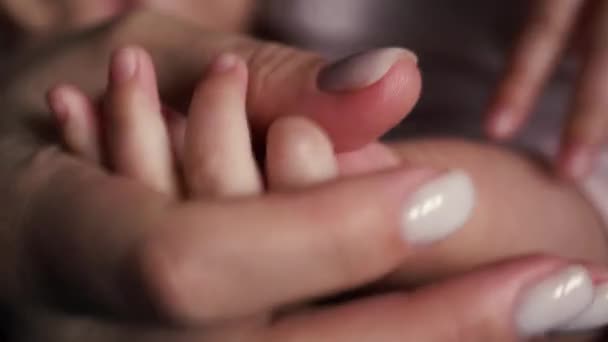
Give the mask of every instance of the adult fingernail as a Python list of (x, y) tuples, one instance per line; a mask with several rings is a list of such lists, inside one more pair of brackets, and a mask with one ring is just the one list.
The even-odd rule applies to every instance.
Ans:
[(592, 171), (595, 152), (594, 148), (588, 145), (580, 144), (571, 144), (571, 146), (567, 146), (561, 154), (559, 163), (560, 165), (562, 176), (568, 179), (578, 181), (586, 177)]
[(125, 83), (132, 79), (135, 75), (138, 67), (138, 51), (134, 48), (130, 47), (126, 47), (119, 50), (115, 53), (112, 59), (110, 71), (110, 78), (112, 83), (116, 85), (120, 85)]
[(416, 244), (428, 244), (445, 238), (460, 229), (468, 220), (472, 214), (476, 200), (474, 184), (469, 176), (461, 171), (452, 171), (432, 181), (421, 188), (410, 198), (404, 214), (404, 222), (403, 231), (404, 237), (408, 242)]
[(529, 290), (523, 299), (516, 313), (516, 323), (520, 333), (525, 337), (540, 336), (559, 328), (585, 310), (592, 301), (594, 294), (593, 282), (587, 270), (581, 266), (573, 266), (544, 280)]
[(491, 133), (494, 139), (504, 140), (510, 138), (513, 134), (516, 128), (516, 123), (513, 117), (512, 111), (507, 109), (503, 109), (495, 114), (491, 123)]
[(351, 56), (331, 64), (323, 69), (320, 73), (318, 79), (318, 86), (322, 91), (333, 92), (341, 92), (354, 91), (366, 88), (381, 80), (388, 72), (400, 59), (407, 59), (417, 64), (417, 58), (415, 54), (407, 49), (397, 48), (383, 48), (362, 53)]
[(558, 330), (565, 331), (569, 331), (590, 330), (602, 327), (603, 326), (608, 325), (608, 284), (596, 287), (592, 304), (573, 320), (567, 323), (564, 327)]

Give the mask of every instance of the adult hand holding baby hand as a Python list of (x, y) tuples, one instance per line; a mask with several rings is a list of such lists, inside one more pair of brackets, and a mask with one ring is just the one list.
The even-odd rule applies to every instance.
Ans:
[[(282, 305), (332, 294), (367, 282), (388, 272), (403, 260), (417, 242), (429, 243), (457, 229), (457, 224), (438, 234), (420, 231), (421, 224), (407, 215), (441, 187), (420, 188), (438, 174), (431, 170), (400, 169), (362, 178), (341, 181), (307, 191), (234, 201), (178, 204), (171, 198), (124, 180), (113, 178), (46, 145), (38, 145), (27, 139), (36, 133), (21, 130), (31, 107), (24, 106), (18, 89), (44, 86), (46, 78), (29, 84), (28, 73), (11, 90), (7, 107), (16, 112), (6, 116), (2, 153), (7, 156), (4, 183), (9, 190), (3, 200), (7, 203), (5, 212), (13, 228), (5, 231), (7, 257), (4, 298), (22, 308), (27, 302), (38, 308), (49, 300), (61, 307), (86, 303), (99, 310), (140, 319), (150, 316), (180, 323), (196, 325), (270, 311)], [(410, 75), (416, 80), (415, 64), (408, 53), (400, 50), (387, 50), (363, 56), (322, 71), (322, 60), (308, 55), (301, 55), (300, 63), (288, 64), (284, 74), (275, 68), (277, 84), (262, 71), (280, 60), (286, 50), (264, 43), (255, 50), (259, 56), (251, 57), (252, 87), (263, 93), (252, 107), (260, 110), (252, 121), (264, 128), (279, 115), (292, 114), (301, 94), (311, 113), (328, 115), (317, 120), (326, 125), (335, 143), (343, 150), (369, 144), (412, 105), (419, 89), (406, 87)], [(75, 49), (53, 59), (44, 66), (61, 70), (79, 52)], [(372, 118), (366, 110), (377, 104), (392, 113), (392, 118)], [(355, 114), (350, 124), (332, 114), (348, 107)], [(371, 73), (356, 74), (362, 60), (372, 64)], [(282, 94), (279, 83), (289, 79), (294, 87)], [(166, 64), (165, 76), (184, 65)], [(380, 94), (404, 91), (405, 96), (387, 98)], [(278, 99), (285, 106), (261, 111)], [(359, 95), (348, 94), (349, 87), (364, 87)], [(188, 66), (201, 69), (206, 66), (199, 61)], [(349, 133), (350, 126), (363, 128)], [(384, 77), (392, 69), (392, 77)]]
[[(514, 340), (521, 334), (541, 334), (563, 324), (589, 304), (590, 280), (598, 274), (554, 259), (528, 259), (469, 274), (410, 295), (382, 296), (339, 306), (292, 312), (274, 321), (245, 320), (245, 324), (206, 330), (196, 324), (210, 319), (240, 316), (344, 290), (377, 278), (417, 253), (418, 248), (402, 239), (403, 204), (437, 171), (402, 169), (356, 179), (338, 181), (314, 189), (250, 199), (183, 205), (138, 185), (106, 175), (57, 151), (45, 149), (41, 154), (36, 147), (34, 162), (10, 164), (8, 182), (19, 180), (18, 187), (10, 186), (12, 196), (6, 196), (7, 214), (17, 229), (7, 231), (7, 246), (36, 246), (30, 249), (7, 249), (6, 278), (7, 295), (17, 294), (26, 299), (46, 298), (48, 291), (69, 303), (70, 295), (86, 299), (98, 309), (143, 319), (151, 315), (195, 326), (193, 330), (177, 332), (160, 328), (150, 330), (111, 324), (101, 325), (101, 340), (113, 339), (206, 340), (220, 341), (241, 340), (265, 341), (316, 340), (339, 341), (412, 339), (417, 340)], [(266, 89), (269, 94), (259, 91), (260, 103), (251, 98), (249, 104), (260, 127), (266, 127), (278, 116), (305, 108), (329, 116), (317, 118), (342, 151), (371, 142), (408, 108), (412, 87), (403, 87), (411, 69), (392, 70), (389, 76), (354, 94), (345, 90), (340, 81), (344, 77), (353, 85), (373, 78), (368, 74), (351, 78), (352, 62), (338, 64), (338, 77), (325, 73), (321, 82), (317, 67), (307, 69), (307, 63), (278, 63), (277, 72), (263, 78), (266, 62), (286, 60), (257, 58), (252, 58), (252, 89)], [(184, 49), (173, 47), (155, 50), (160, 66), (166, 84), (187, 84), (177, 77), (200, 76), (201, 58), (174, 63)], [(238, 40), (236, 51), (257, 51), (263, 56), (287, 56), (281, 47)], [(543, 295), (564, 285), (575, 284), (572, 294), (555, 306)], [(146, 13), (118, 28), (115, 34), (135, 31), (134, 22), (158, 18)], [(251, 282), (242, 280), (243, 273), (222, 273), (225, 262), (254, 275)], [(550, 316), (526, 309), (540, 306), (565, 316)], [(41, 338), (45, 340), (67, 325), (53, 324)], [(343, 116), (331, 116), (343, 112), (354, 114), (347, 126)], [(28, 280), (27, 274), (40, 275), (46, 282)], [(132, 293), (132, 289), (149, 288), (151, 293)], [(309, 91), (309, 96), (297, 97), (296, 89)], [(207, 297), (217, 289), (222, 291), (219, 297)], [(248, 50), (246, 46), (261, 46), (261, 50)], [(266, 87), (276, 76), (276, 87)], [(300, 61), (321, 61), (307, 56)], [(55, 339), (69, 340), (64, 334)], [(402, 90), (409, 96), (396, 96)], [(380, 115), (385, 110), (390, 120)], [(168, 44), (177, 40), (160, 40)], [(531, 326), (526, 322), (541, 322)]]
[[(152, 95), (144, 102), (138, 94), (154, 94), (148, 90), (154, 86), (151, 63), (140, 50), (126, 49), (115, 56), (106, 113), (110, 162), (115, 171), (142, 182), (142, 186), (123, 178), (111, 177), (90, 165), (77, 161), (52, 147), (33, 147), (33, 155), (14, 176), (21, 185), (14, 191), (17, 217), (28, 217), (26, 222), (15, 222), (17, 234), (14, 238), (24, 249), (11, 258), (20, 262), (8, 267), (13, 279), (7, 282), (8, 293), (22, 302), (39, 305), (40, 299), (51, 298), (66, 306), (72, 300), (116, 317), (124, 316), (198, 326), (271, 312), (286, 305), (321, 297), (364, 284), (388, 272), (414, 251), (414, 246), (442, 239), (459, 228), (470, 209), (451, 216), (455, 220), (448, 222), (438, 212), (462, 207), (458, 194), (463, 191), (471, 207), (470, 182), (429, 169), (401, 168), (369, 176), (333, 182), (313, 189), (271, 195), (217, 200), (214, 195), (256, 195), (260, 186), (256, 177), (241, 177), (255, 169), (247, 128), (242, 85), (246, 67), (239, 61), (227, 71), (225, 60), (212, 67), (208, 81), (197, 88), (191, 107), (184, 144), (183, 167), (190, 202), (182, 202), (167, 184), (174, 178), (161, 171), (173, 165), (166, 140), (160, 146), (152, 141), (163, 141), (165, 130), (162, 125), (152, 125), (160, 115), (160, 107)], [(437, 195), (445, 199), (432, 215), (426, 205)], [(35, 280), (20, 277), (20, 265), (31, 271)], [(61, 123), (69, 127), (75, 116), (65, 111)], [(140, 100), (135, 106), (127, 95)], [(70, 102), (64, 97), (64, 109)], [(161, 159), (161, 164), (147, 162)], [(426, 207), (424, 214), (414, 214)]]
[(572, 99), (569, 116), (564, 126), (563, 139), (557, 165), (560, 175), (570, 179), (580, 179), (589, 174), (596, 159), (608, 136), (608, 115), (605, 109), (608, 96), (608, 64), (606, 56), (606, 43), (608, 39), (608, 2), (599, 0), (539, 0), (534, 2), (530, 18), (516, 46), (508, 68), (490, 106), (487, 129), (492, 137), (498, 139), (508, 139), (521, 130), (533, 110), (534, 103), (540, 95), (552, 72), (561, 61), (568, 47), (573, 44), (580, 63), (580, 69)]

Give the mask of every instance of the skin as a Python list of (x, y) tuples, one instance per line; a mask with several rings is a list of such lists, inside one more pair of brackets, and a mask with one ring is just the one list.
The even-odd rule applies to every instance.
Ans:
[[(459, 277), (419, 291), (413, 296), (394, 295), (380, 296), (324, 309), (314, 309), (291, 313), (268, 322), (262, 315), (251, 319), (240, 319), (183, 332), (158, 328), (146, 331), (108, 324), (104, 326), (88, 321), (66, 321), (61, 315), (29, 314), (30, 329), (25, 332), (17, 331), (17, 339), (36, 341), (40, 332), (46, 340), (68, 341), (72, 338), (127, 340), (191, 341), (207, 339), (217, 341), (277, 341), (318, 340), (339, 341), (390, 340), (396, 337), (421, 340), (450, 340), (466, 336), (470, 341), (499, 340), (513, 340), (517, 338), (509, 319), (517, 294), (535, 282), (568, 265), (556, 259), (535, 257), (510, 261)], [(139, 91), (146, 91), (151, 80), (145, 76), (152, 69), (141, 54), (138, 74), (129, 80), (118, 74), (126, 69), (121, 65), (124, 50), (115, 54), (108, 93), (109, 102), (103, 119), (110, 121), (109, 125), (98, 125), (112, 128), (110, 133), (120, 145), (108, 144), (110, 165), (116, 165), (126, 158), (136, 162), (144, 162), (148, 159), (162, 160), (162, 154), (119, 156), (111, 151), (128, 151), (137, 147), (131, 144), (154, 146), (154, 139), (170, 143), (166, 136), (152, 132), (146, 139), (136, 133), (139, 124), (149, 126), (155, 119), (137, 114), (154, 107), (143, 103), (146, 97), (137, 96)], [(229, 93), (243, 87), (243, 62), (238, 63), (227, 70), (224, 62), (213, 63), (207, 78), (195, 93), (188, 127), (198, 134), (185, 135), (186, 141), (210, 133), (220, 134), (216, 137), (220, 150), (243, 141), (223, 140), (221, 133), (230, 136), (230, 129), (219, 133), (211, 123), (215, 120), (199, 122), (196, 115), (204, 113), (208, 103), (199, 101), (221, 88), (229, 97), (224, 100), (224, 105), (242, 101), (243, 92)], [(333, 150), (318, 147), (331, 145), (317, 126), (302, 119), (279, 119), (270, 131), (269, 140), (269, 153), (288, 149), (294, 136), (301, 140), (292, 146), (304, 144), (317, 148), (303, 150), (314, 156), (324, 153), (333, 156)], [(299, 178), (285, 177), (286, 172), (268, 172), (278, 180), (268, 182), (286, 187), (309, 186), (320, 181), (335, 177), (338, 173), (327, 172), (325, 178), (317, 178), (318, 173), (299, 174)], [(224, 193), (221, 189), (232, 189), (234, 182), (218, 181), (218, 187), (211, 191), (191, 186), (187, 192), (191, 196), (236, 196)], [(140, 175), (130, 174), (131, 169), (119, 167), (116, 171), (154, 189), (158, 183), (153, 178), (165, 176), (163, 172)], [(216, 316), (209, 311), (204, 316), (179, 310), (180, 314), (174, 317), (184, 323), (192, 319), (204, 321)], [(198, 158), (216, 158), (205, 150), (204, 144), (197, 150), (184, 151), (184, 166), (188, 168), (187, 160), (198, 153)], [(269, 168), (289, 170), (285, 165), (294, 160), (269, 155)], [(425, 317), (414, 326), (429, 326), (428, 318), (443, 328), (438, 330), (403, 328), (403, 320), (415, 323)], [(214, 170), (195, 167), (203, 173), (196, 173), (194, 177), (218, 180)], [(455, 312), (462, 312), (462, 302), (474, 309), (470, 315), (458, 315), (460, 321), (453, 319)], [(242, 108), (229, 117), (233, 125), (246, 117)], [(228, 302), (214, 307), (227, 314), (233, 310)], [(229, 159), (242, 153), (229, 147), (229, 152), (220, 157)], [(488, 324), (489, 320), (496, 321), (486, 329), (477, 329), (480, 323)], [(128, 118), (135, 121), (124, 129), (119, 126)], [(240, 178), (242, 174), (223, 173), (221, 177)], [(75, 116), (88, 114), (69, 111), (67, 121)], [(162, 264), (153, 264), (151, 269), (156, 273)], [(369, 312), (381, 310), (382, 315), (369, 316)], [(253, 284), (249, 278), (247, 293), (251, 293)], [(146, 99), (152, 104), (159, 101), (152, 96)], [(603, 271), (598, 270), (593, 276), (601, 278)], [(243, 301), (237, 301), (239, 310), (243, 310)], [(206, 292), (199, 285), (194, 292)], [(273, 291), (274, 295), (283, 291), (275, 287)], [(218, 118), (224, 117), (219, 106)], [(174, 303), (169, 307), (178, 308), (180, 304)], [(175, 237), (177, 232), (171, 230), (170, 235)], [(63, 125), (65, 137), (65, 129), (74, 126)], [(171, 195), (171, 190), (164, 190), (165, 194)], [(72, 332), (65, 336), (65, 328)], [(121, 115), (112, 114), (120, 109)], [(483, 287), (473, 286), (483, 282)], [(250, 188), (246, 184), (240, 190)], [(491, 297), (492, 307), (487, 305)], [(136, 102), (142, 106), (131, 106)], [(105, 197), (98, 191), (97, 196)]]
[(463, 232), (449, 241), (403, 267), (390, 281), (399, 284), (416, 284), (422, 280), (429, 281), (469, 269), (474, 266), (532, 252), (554, 254), (571, 258), (605, 262), (608, 257), (606, 246), (606, 227), (592, 206), (574, 185), (555, 179), (547, 166), (531, 157), (511, 152), (503, 148), (457, 140), (430, 139), (407, 142), (395, 145), (395, 150), (406, 162), (437, 167), (465, 169), (475, 180), (478, 191), (478, 206), (471, 220), (467, 223)]
[[(65, 82), (79, 86), (94, 100), (103, 94), (105, 76), (111, 51), (127, 44), (137, 44), (149, 51), (158, 70), (158, 75), (162, 98), (175, 109), (183, 110), (198, 79), (213, 58), (222, 52), (232, 52), (246, 60), (250, 71), (248, 98), (248, 110), (255, 117), (253, 124), (254, 131), (263, 132), (273, 120), (288, 113), (304, 113), (320, 123), (328, 132), (337, 149), (351, 151), (363, 147), (379, 137), (407, 115), (416, 103), (421, 87), (421, 75), (415, 62), (405, 58), (394, 66), (382, 80), (370, 87), (345, 93), (325, 93), (318, 88), (316, 80), (320, 70), (329, 63), (319, 56), (308, 52), (235, 34), (221, 33), (205, 30), (154, 11), (144, 10), (132, 13), (102, 29), (83, 32), (69, 39), (65, 44), (52, 49), (30, 52), (10, 66), (8, 76), (0, 85), (5, 99), (22, 112), (46, 112), (44, 93), (59, 82)], [(183, 45), (190, 46), (190, 53), (183, 54)], [(284, 87), (287, 79), (292, 86)], [(350, 120), (343, 120), (343, 115), (348, 115)], [(86, 65), (81, 61), (93, 61)]]
[(77, 30), (98, 24), (137, 8), (150, 8), (188, 21), (206, 28), (227, 31), (239, 31), (246, 28), (253, 9), (253, 2), (249, 0), (230, 0), (221, 2), (206, 0), (202, 1), (190, 0), (169, 1), (161, 0), (110, 0), (106, 1), (86, 0), (82, 1), (74, 0), (54, 0), (50, 1), (38, 0), (1, 0), (0, 5), (17, 24), (23, 37), (28, 41), (40, 41), (58, 34)]
[[(407, 164), (430, 165), (438, 168), (463, 169), (473, 176), (478, 190), (479, 205), (473, 218), (466, 224), (464, 231), (444, 243), (415, 255), (378, 286), (399, 289), (433, 283), (448, 277), (466, 273), (469, 269), (489, 265), (498, 261), (535, 253), (544, 253), (600, 264), (608, 260), (604, 225), (590, 206), (574, 187), (553, 179), (547, 169), (533, 160), (496, 148), (454, 140), (434, 140), (416, 141), (394, 146), (394, 150)], [(268, 192), (283, 191), (295, 185), (308, 186), (338, 177), (338, 159), (332, 161), (333, 152), (329, 140), (318, 133), (319, 129), (299, 119), (288, 118), (277, 122), (270, 131), (267, 155)], [(215, 140), (215, 149), (204, 151), (205, 143), (196, 143), (202, 158), (212, 158), (215, 166), (222, 157), (228, 161), (236, 158), (247, 162), (247, 153), (233, 147), (248, 143), (240, 139), (247, 136), (247, 129), (235, 135), (231, 129), (219, 131), (215, 129), (205, 132), (205, 127), (214, 122), (213, 116), (231, 118), (232, 124), (225, 122), (228, 126), (241, 127), (233, 114), (223, 113), (219, 107), (214, 110), (205, 109), (204, 116), (213, 118), (200, 123), (192, 113), (187, 124), (204, 130), (192, 136), (209, 136)], [(217, 175), (213, 169), (195, 176), (199, 179), (207, 179), (206, 184), (215, 183), (218, 195), (226, 194), (221, 189), (230, 189), (228, 194), (250, 189), (251, 185), (240, 181), (248, 172), (241, 166), (236, 174), (230, 174), (232, 161)], [(162, 160), (162, 155), (137, 153), (131, 156), (134, 164), (146, 164), (148, 159)], [(163, 140), (162, 130), (156, 133), (152, 131), (146, 139), (131, 142), (139, 146), (154, 145), (154, 140)], [(230, 85), (210, 78), (202, 90), (216, 87), (229, 95)], [(110, 106), (121, 112), (121, 107), (134, 108), (150, 108), (140, 97), (130, 96), (140, 106), (133, 106), (123, 101), (121, 106)], [(139, 122), (136, 126), (149, 126), (150, 116), (134, 116)], [(232, 99), (223, 99), (229, 110), (239, 101), (239, 95), (234, 95)], [(157, 182), (144, 177), (130, 176), (153, 187)], [(109, 97), (125, 98), (117, 94), (125, 91), (118, 88), (107, 93)], [(66, 125), (63, 131), (63, 136), (68, 137), (75, 126)], [(220, 102), (193, 100), (194, 104), (201, 102), (203, 107)], [(304, 173), (298, 165), (313, 164), (316, 170), (308, 168)], [(117, 134), (131, 135), (135, 133), (118, 129)], [(83, 114), (73, 111), (69, 117), (75, 118)], [(135, 150), (120, 145), (117, 150)], [(114, 135), (115, 141), (129, 141)], [(81, 150), (76, 145), (67, 145), (76, 151)], [(249, 177), (254, 186), (258, 188), (255, 178)], [(165, 172), (157, 172), (156, 177), (162, 178)], [(226, 151), (213, 158), (217, 150)], [(248, 194), (257, 194), (260, 190), (244, 192)], [(187, 162), (184, 173), (189, 177)], [(80, 156), (92, 160), (91, 155)], [(110, 121), (115, 116), (106, 114)], [(353, 163), (342, 163), (343, 168)], [(104, 123), (103, 127), (116, 127)], [(305, 150), (295, 148), (306, 145)], [(158, 100), (151, 96), (152, 103)]]
[(529, 19), (515, 48), (507, 70), (496, 92), (494, 100), (488, 110), (487, 132), (495, 139), (509, 139), (521, 130), (530, 115), (533, 106), (551, 75), (569, 49), (575, 51), (580, 63), (579, 75), (573, 95), (569, 117), (565, 126), (558, 165), (559, 173), (567, 179), (581, 179), (590, 173), (597, 155), (602, 149), (608, 134), (608, 117), (603, 109), (608, 88), (606, 81), (608, 74), (608, 67), (605, 56), (605, 43), (608, 32), (608, 5), (603, 1), (540, 0), (535, 2)]

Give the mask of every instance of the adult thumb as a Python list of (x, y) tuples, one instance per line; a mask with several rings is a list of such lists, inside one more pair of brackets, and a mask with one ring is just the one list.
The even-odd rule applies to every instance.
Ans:
[(415, 55), (408, 50), (397, 48), (389, 48), (377, 49), (359, 53), (331, 63), (316, 55), (279, 45), (272, 45), (262, 42), (256, 42), (250, 46), (255, 51), (250, 59), (251, 77), (249, 99), (249, 108), (254, 116), (254, 124), (263, 129), (281, 115), (302, 115), (310, 117), (324, 128), (332, 139), (337, 151), (351, 151), (365, 146), (378, 138), (399, 123), (412, 109), (420, 96), (421, 80)]
[[(155, 13), (143, 12), (125, 20), (113, 36), (118, 38), (109, 45), (116, 46), (127, 44), (141, 45), (149, 51), (155, 61), (164, 95), (180, 99), (192, 89), (214, 57), (222, 53), (234, 53), (247, 61), (250, 73), (247, 109), (252, 118), (251, 123), (255, 129), (263, 131), (279, 116), (303, 115), (311, 118), (324, 128), (334, 143), (337, 152), (353, 151), (375, 141), (402, 120), (412, 109), (419, 99), (421, 88), (421, 78), (416, 56), (408, 50), (400, 48), (384, 48), (367, 51), (333, 62), (328, 61), (317, 54), (279, 44), (230, 33), (218, 33), (185, 26)], [(154, 24), (154, 43), (150, 43), (149, 34), (140, 29)]]

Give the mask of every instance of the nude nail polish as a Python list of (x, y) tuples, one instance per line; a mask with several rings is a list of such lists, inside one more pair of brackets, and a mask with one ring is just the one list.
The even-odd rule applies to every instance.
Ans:
[(541, 281), (526, 292), (516, 312), (516, 326), (522, 337), (542, 336), (550, 332), (555, 331), (580, 314), (593, 302), (594, 290), (592, 280), (586, 269), (581, 266), (572, 266)]
[(459, 230), (468, 220), (473, 212), (476, 200), (474, 184), (471, 179), (464, 171), (452, 171), (431, 181), (411, 196), (405, 209), (403, 219), (403, 235), (405, 240), (414, 244), (428, 244), (445, 238)]
[(381, 80), (399, 60), (404, 59), (417, 63), (417, 58), (415, 54), (407, 49), (397, 48), (384, 48), (357, 54), (346, 58), (331, 64), (324, 68), (320, 73), (318, 79), (318, 86), (322, 91), (331, 92), (343, 92), (354, 91), (366, 88)]
[(595, 287), (593, 301), (589, 307), (585, 309), (582, 313), (572, 320), (567, 323), (559, 330), (562, 331), (571, 331), (592, 330), (608, 325), (608, 284)]

